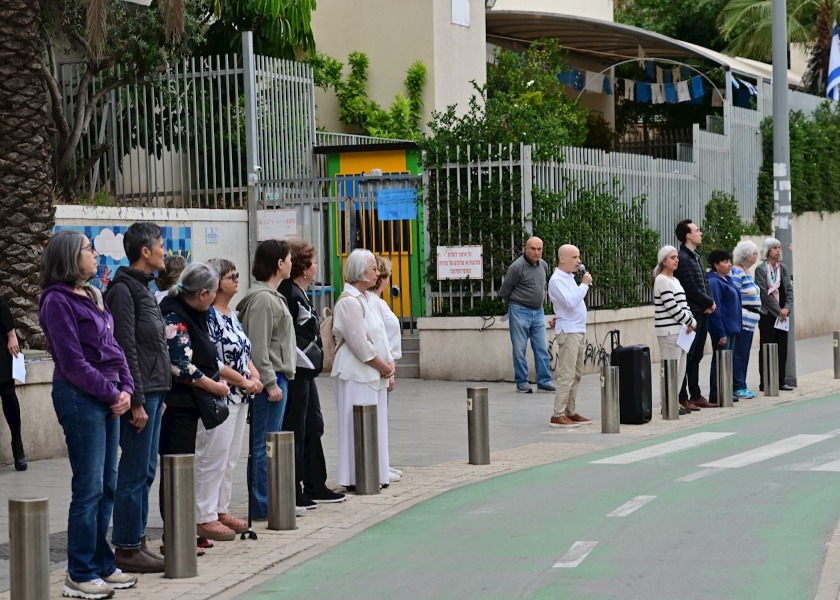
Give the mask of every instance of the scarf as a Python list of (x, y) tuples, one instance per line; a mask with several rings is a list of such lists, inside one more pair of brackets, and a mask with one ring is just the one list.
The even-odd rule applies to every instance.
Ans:
[(777, 304), (780, 304), (780, 298), (779, 289), (781, 285), (780, 268), (779, 262), (773, 268), (768, 261), (765, 265), (767, 274), (768, 286), (768, 292), (775, 300)]

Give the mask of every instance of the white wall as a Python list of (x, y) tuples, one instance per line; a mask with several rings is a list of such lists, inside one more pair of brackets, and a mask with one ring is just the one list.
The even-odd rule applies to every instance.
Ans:
[(496, 0), (493, 10), (528, 11), (555, 14), (565, 14), (586, 17), (608, 21), (613, 21), (613, 0), (590, 0), (586, 1), (578, 0)]
[(453, 23), (453, 0), (434, 0), (434, 110), (442, 111), (453, 104), (458, 106), (458, 114), (465, 114), (468, 110), (468, 101), (474, 90), (471, 81), (475, 81), (481, 87), (486, 81), (486, 72), (485, 47), (486, 39), (485, 16), (485, 8), (483, 0), (455, 0), (469, 3), (469, 27)]

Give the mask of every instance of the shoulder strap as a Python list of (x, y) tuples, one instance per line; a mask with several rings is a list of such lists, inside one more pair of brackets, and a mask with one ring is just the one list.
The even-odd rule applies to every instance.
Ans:
[[(336, 306), (340, 300), (344, 298), (354, 297), (347, 292), (343, 292), (339, 296), (336, 302)], [(355, 296), (355, 297), (359, 304), (362, 311), (364, 317), (365, 314), (365, 309), (364, 304), (361, 300), (360, 296)]]

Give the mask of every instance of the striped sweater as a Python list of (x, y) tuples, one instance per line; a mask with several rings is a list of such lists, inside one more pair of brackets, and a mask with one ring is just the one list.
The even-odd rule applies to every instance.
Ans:
[(685, 292), (679, 280), (674, 277), (669, 277), (660, 273), (655, 279), (654, 286), (655, 326), (657, 336), (678, 335), (681, 325), (696, 327), (696, 322), (687, 304)]
[(758, 287), (752, 278), (749, 272), (733, 265), (730, 276), (733, 283), (740, 293), (742, 308), (742, 329), (748, 331), (755, 331), (760, 316), (759, 311), (761, 305), (760, 292)]

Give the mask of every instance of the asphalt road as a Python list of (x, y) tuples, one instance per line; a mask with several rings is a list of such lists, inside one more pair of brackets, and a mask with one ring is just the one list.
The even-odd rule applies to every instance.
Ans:
[(433, 598), (706, 599), (813, 599), (830, 537), (840, 518), (840, 397), (836, 395), (776, 409), (511, 474), (450, 491), (391, 518), (249, 592), (241, 598)]

